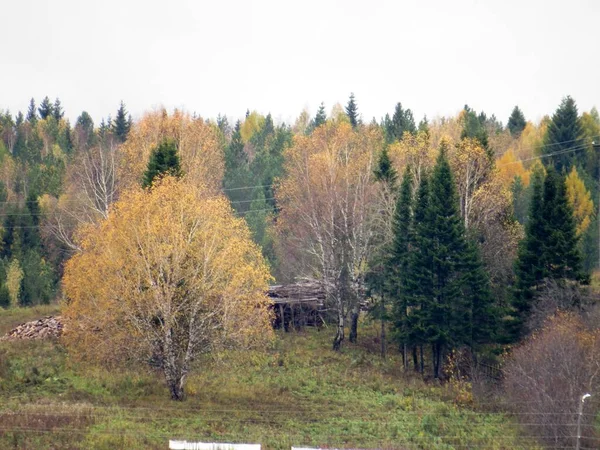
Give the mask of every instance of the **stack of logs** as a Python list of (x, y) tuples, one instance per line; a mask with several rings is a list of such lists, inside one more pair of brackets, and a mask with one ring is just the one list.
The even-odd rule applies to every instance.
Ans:
[(289, 331), (290, 327), (296, 329), (305, 326), (320, 326), (323, 322), (322, 312), (324, 311), (325, 298), (326, 298), (325, 292), (320, 283), (312, 281), (305, 281), (292, 284), (270, 286), (268, 294), (274, 304), (276, 318), (273, 327)]
[(49, 316), (36, 320), (19, 325), (8, 333), (3, 337), (0, 337), (0, 340), (12, 340), (23, 339), (28, 340), (35, 339), (56, 338), (60, 337), (63, 331), (63, 324), (61, 316)]

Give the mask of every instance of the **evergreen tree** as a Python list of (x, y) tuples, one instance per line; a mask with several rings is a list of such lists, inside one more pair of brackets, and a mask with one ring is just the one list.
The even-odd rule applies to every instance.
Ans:
[(508, 121), (507, 127), (511, 135), (516, 138), (520, 136), (526, 125), (526, 121), (525, 117), (523, 113), (518, 106), (515, 106)]
[(43, 100), (38, 109), (39, 115), (42, 120), (47, 119), (48, 117), (53, 115), (53, 106), (48, 96), (46, 96)]
[(532, 189), (533, 189), (529, 216), (525, 237), (520, 245), (515, 266), (516, 281), (513, 305), (515, 309), (514, 323), (510, 331), (512, 339), (518, 339), (524, 332), (523, 325), (534, 302), (536, 292), (546, 278), (552, 279), (562, 284), (566, 279), (585, 283), (589, 281), (588, 275), (584, 272), (582, 257), (578, 241), (573, 213), (567, 199), (565, 181), (553, 168), (549, 168), (545, 180), (540, 172), (534, 173)]
[(387, 183), (390, 188), (394, 190), (397, 180), (397, 173), (392, 164), (387, 147), (384, 147), (379, 157), (377, 166), (374, 172), (374, 174), (376, 181)]
[(345, 111), (353, 128), (356, 128), (359, 124), (358, 108), (355, 99), (354, 93), (351, 93), (347, 106), (345, 107)]
[(167, 139), (162, 142), (152, 151), (146, 172), (144, 174), (143, 182), (142, 184), (144, 188), (152, 186), (153, 182), (158, 178), (162, 176), (169, 175), (178, 177), (182, 175), (178, 153), (177, 144), (172, 140)]
[[(391, 285), (394, 281), (393, 267), (390, 265), (391, 251), (389, 243), (385, 241), (384, 233), (376, 233), (373, 244), (376, 249), (373, 253), (369, 261), (369, 271), (366, 273), (365, 280), (367, 287), (367, 295), (372, 298), (378, 298), (379, 301), (369, 311), (370, 315), (376, 320), (381, 321), (381, 351), (382, 357), (386, 357), (386, 333), (385, 324), (389, 319), (389, 317), (387, 305), (391, 297), (390, 292)], [(397, 178), (397, 174), (391, 163), (387, 149), (388, 148), (384, 148), (381, 153), (374, 174), (376, 181), (385, 185), (382, 190), (385, 196), (392, 196), (396, 188)]]
[(116, 117), (112, 125), (112, 132), (120, 142), (125, 142), (130, 131), (132, 123), (131, 122), (131, 116), (128, 117), (124, 102), (122, 100), (120, 106), (117, 112)]
[(513, 324), (509, 332), (515, 341), (523, 332), (523, 324), (532, 306), (535, 288), (546, 277), (544, 244), (546, 236), (546, 228), (542, 214), (543, 208), (543, 175), (542, 171), (535, 171), (532, 178), (532, 195), (530, 203), (529, 216), (525, 230), (525, 236), (519, 246), (517, 259), (515, 265), (515, 274), (516, 278), (513, 305), (515, 312)]
[(216, 121), (217, 125), (223, 136), (227, 139), (229, 139), (232, 131), (230, 126), (226, 115), (224, 115), (218, 114)]
[[(467, 301), (462, 316), (467, 325), (463, 331), (470, 339), (468, 343), (472, 349), (476, 350), (480, 345), (494, 342), (497, 335), (502, 311), (494, 303), (491, 292), (489, 277), (483, 266), (477, 244), (469, 240), (467, 244), (463, 259), (463, 277), (461, 281), (463, 298)], [(461, 320), (460, 311), (457, 320)]]
[(387, 283), (388, 289), (394, 300), (393, 311), (394, 325), (396, 333), (396, 339), (403, 350), (403, 359), (406, 368), (408, 365), (407, 349), (409, 345), (414, 343), (409, 330), (408, 314), (409, 308), (409, 298), (406, 293), (408, 283), (409, 253), (412, 238), (413, 192), (413, 177), (408, 165), (404, 173), (396, 205), (393, 222), (393, 241), (387, 270), (389, 274)]
[(468, 105), (465, 105), (464, 110), (464, 116), (463, 129), (461, 133), (461, 139), (468, 138), (477, 139), (483, 148), (489, 151), (488, 144), (488, 133), (485, 126), (486, 117), (484, 113), (482, 113), (478, 116), (475, 111), (471, 109)]
[(327, 116), (324, 103), (322, 102), (320, 105), (315, 117), (313, 121), (313, 129), (315, 129), (322, 125), (326, 122)]
[(389, 115), (386, 115), (386, 119), (384, 120), (385, 132), (387, 142), (390, 143), (396, 140), (402, 140), (405, 131), (414, 134), (417, 130), (412, 112), (410, 109), (403, 110), (401, 103), (397, 103), (394, 113), (390, 121)]
[(246, 188), (253, 185), (249, 169), (248, 158), (244, 148), (244, 144), (241, 132), (241, 122), (238, 120), (235, 125), (231, 140), (225, 149), (225, 170), (223, 180), (223, 186), (226, 194), (230, 200), (233, 208), (238, 212), (243, 213), (248, 210), (251, 204), (251, 200), (250, 195), (252, 191)]
[(428, 221), (432, 223), (433, 261), (434, 294), (427, 326), (428, 339), (432, 344), (434, 377), (438, 378), (445, 355), (451, 348), (469, 343), (471, 338), (467, 335), (465, 319), (469, 306), (460, 291), (461, 285), (460, 275), (466, 250), (465, 231), (458, 204), (458, 196), (452, 172), (447, 157), (446, 143), (442, 143), (431, 180), (431, 201)]
[(33, 124), (37, 121), (37, 110), (34, 98), (31, 98), (26, 117), (27, 121)]
[(543, 247), (545, 255), (546, 272), (548, 277), (557, 280), (566, 279), (584, 282), (588, 279), (583, 270), (582, 257), (576, 232), (576, 226), (572, 209), (568, 202), (565, 181), (554, 169), (550, 168), (544, 182), (544, 201), (542, 211), (542, 216), (546, 230), (546, 239)]
[(544, 154), (552, 154), (550, 160), (552, 164), (559, 173), (563, 171), (568, 172), (574, 163), (584, 167), (584, 151), (582, 147), (584, 134), (575, 101), (568, 95), (562, 101), (548, 125), (546, 136), (544, 143)]
[(397, 336), (408, 345), (420, 348), (420, 364), (418, 364), (416, 352), (412, 353), (415, 369), (423, 372), (424, 363), (423, 356), (423, 347), (427, 342), (428, 337), (427, 331), (429, 316), (431, 312), (434, 292), (433, 263), (434, 259), (433, 246), (433, 217), (431, 213), (430, 190), (429, 176), (422, 174), (418, 189), (413, 218), (413, 234), (411, 238), (411, 250), (407, 259), (406, 277), (403, 279), (404, 283), (403, 297), (399, 303), (403, 301), (410, 312), (406, 317), (405, 334)]
[(423, 119), (419, 122), (418, 129), (419, 132), (424, 132), (428, 134), (429, 134), (429, 124), (426, 114)]
[(64, 112), (60, 101), (59, 98), (56, 98), (54, 104), (52, 108), (53, 116), (56, 120), (58, 123), (64, 116)]

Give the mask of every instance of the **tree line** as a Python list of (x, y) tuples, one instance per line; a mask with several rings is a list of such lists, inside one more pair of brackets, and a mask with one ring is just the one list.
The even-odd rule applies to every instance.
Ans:
[[(468, 347), (475, 353), (518, 341), (529, 332), (528, 315), (550, 279), (562, 286), (589, 283), (591, 270), (597, 266), (598, 218), (595, 213), (598, 162), (592, 142), (600, 136), (600, 119), (595, 109), (580, 115), (572, 98), (566, 96), (553, 115), (536, 124), (526, 121), (523, 112), (516, 106), (505, 127), (497, 118), (465, 106), (457, 116), (415, 122), (412, 111), (398, 103), (392, 114), (368, 123), (360, 116), (356, 98), (352, 94), (346, 106), (335, 105), (328, 116), (323, 103), (313, 118), (304, 110), (293, 124), (275, 124), (271, 116), (248, 110), (232, 127), (224, 114), (210, 120), (180, 112), (152, 111), (133, 123), (122, 103), (115, 117), (95, 127), (88, 113), (80, 114), (73, 129), (65, 118), (60, 101), (45, 99), (37, 109), (33, 100), (26, 117), (3, 112), (1, 124), (2, 264), (0, 272), (0, 298), (4, 306), (50, 302), (56, 294), (67, 259), (85, 253), (90, 243), (81, 238), (109, 221), (116, 210), (128, 208), (120, 199), (147, 201), (157, 176), (178, 179), (201, 190), (205, 198), (225, 196), (235, 217), (243, 218), (249, 234), (277, 281), (305, 278), (317, 280), (326, 292), (330, 319), (337, 326), (332, 348), (341, 349), (348, 333), (350, 342), (358, 338), (358, 318), (364, 309), (381, 322), (382, 346), (390, 338), (401, 351), (406, 367), (440, 376), (445, 357), (457, 348)], [(148, 317), (163, 317), (154, 310)]]

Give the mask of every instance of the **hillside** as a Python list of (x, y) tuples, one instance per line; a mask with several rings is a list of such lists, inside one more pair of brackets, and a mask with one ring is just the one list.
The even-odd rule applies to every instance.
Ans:
[[(0, 448), (60, 449), (165, 448), (168, 438), (209, 441), (259, 443), (268, 449), (282, 449), (300, 445), (346, 448), (442, 449), (476, 448), (507, 449), (536, 448), (519, 433), (519, 426), (507, 415), (455, 405), (456, 394), (447, 387), (440, 387), (403, 375), (398, 354), (393, 354), (384, 362), (376, 354), (375, 338), (363, 337), (362, 344), (337, 353), (329, 350), (333, 328), (278, 335), (275, 345), (265, 353), (233, 353), (199, 360), (188, 384), (187, 399), (182, 405), (169, 401), (164, 383), (159, 374), (144, 375), (138, 370), (90, 369), (70, 361), (60, 344), (47, 341), (0, 342)], [(0, 311), (0, 331), (5, 332), (19, 322), (56, 312), (48, 309)], [(364, 333), (375, 337), (375, 328), (365, 324)]]

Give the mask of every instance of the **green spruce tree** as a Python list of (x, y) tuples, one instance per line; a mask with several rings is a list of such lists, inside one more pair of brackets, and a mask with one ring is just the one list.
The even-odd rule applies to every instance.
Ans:
[(32, 124), (36, 122), (37, 120), (37, 110), (34, 98), (31, 98), (28, 109), (27, 113), (26, 118), (27, 121)]
[(346, 114), (353, 128), (356, 128), (359, 124), (358, 108), (355, 99), (354, 93), (351, 93), (348, 103), (345, 109)]
[(324, 104), (323, 101), (320, 105), (315, 117), (313, 121), (313, 127), (311, 128), (315, 129), (322, 125), (326, 123), (327, 117)]
[(523, 113), (518, 106), (515, 106), (507, 123), (507, 127), (511, 135), (516, 138), (520, 136), (526, 125), (526, 121), (525, 117)]
[(64, 116), (64, 112), (60, 101), (59, 98), (56, 98), (54, 104), (52, 108), (53, 116), (56, 120), (58, 123)]
[(53, 115), (53, 106), (48, 96), (46, 96), (43, 100), (38, 109), (39, 115), (42, 120), (44, 120)]
[(578, 244), (579, 240), (576, 234), (576, 227), (572, 209), (568, 202), (565, 181), (564, 177), (560, 176), (553, 168), (549, 168), (544, 183), (544, 201), (542, 211), (542, 216), (546, 230), (545, 240), (543, 249), (545, 254), (546, 273), (548, 277), (557, 280), (571, 280), (583, 282), (587, 281), (588, 277), (583, 270), (583, 260), (580, 247)]
[(152, 151), (146, 172), (144, 173), (142, 185), (144, 188), (151, 187), (156, 179), (166, 175), (178, 177), (182, 176), (177, 146), (176, 142), (169, 139), (164, 140)]
[(582, 145), (583, 141), (584, 133), (575, 101), (569, 96), (566, 96), (557, 109), (548, 125), (543, 150), (545, 154), (550, 155), (549, 161), (559, 173), (563, 172), (568, 173), (574, 163), (583, 168), (585, 160), (585, 152)]
[(131, 116), (127, 114), (124, 102), (121, 100), (120, 106), (117, 112), (116, 117), (112, 125), (112, 131), (115, 137), (121, 142), (125, 142), (130, 131), (132, 125)]

